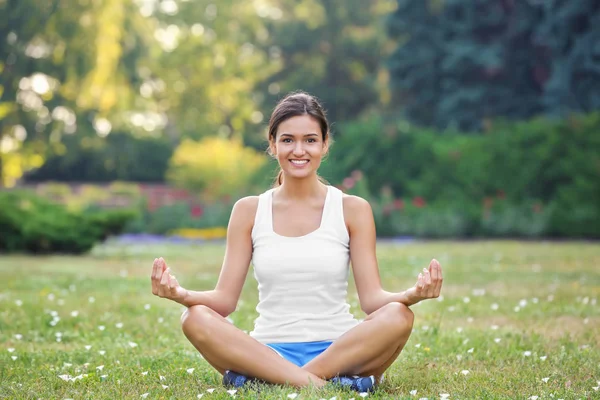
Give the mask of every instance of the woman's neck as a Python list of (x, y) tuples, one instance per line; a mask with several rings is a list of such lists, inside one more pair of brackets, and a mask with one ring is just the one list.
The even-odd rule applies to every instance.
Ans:
[(284, 178), (282, 185), (277, 190), (280, 197), (287, 200), (304, 200), (317, 197), (318, 198), (322, 197), (326, 191), (326, 185), (320, 182), (316, 176), (314, 178), (302, 179), (288, 179)]

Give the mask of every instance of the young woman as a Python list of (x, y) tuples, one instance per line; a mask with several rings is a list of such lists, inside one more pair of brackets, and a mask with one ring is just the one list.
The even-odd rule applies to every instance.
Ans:
[[(187, 290), (181, 287), (162, 258), (153, 260), (152, 290), (155, 295), (175, 301), (188, 307), (181, 319), (183, 333), (209, 363), (224, 376), (223, 383), (237, 388), (254, 379), (271, 383), (321, 387), (328, 383), (346, 386), (360, 392), (371, 391), (402, 350), (412, 331), (413, 314), (408, 307), (425, 299), (438, 298), (442, 284), (441, 266), (435, 259), (420, 273), (414, 286), (400, 293), (392, 293), (382, 289), (376, 257), (376, 232), (371, 208), (368, 202), (359, 197), (347, 195), (320, 180), (317, 170), (330, 145), (329, 126), (322, 107), (314, 97), (301, 92), (290, 94), (278, 103), (270, 119), (268, 136), (270, 154), (277, 159), (281, 169), (275, 187), (260, 195), (242, 198), (234, 205), (228, 226), (226, 250), (221, 272), (215, 290), (200, 292)], [(258, 317), (253, 331), (247, 335), (224, 318), (234, 312), (251, 262), (253, 264), (259, 292)], [(357, 321), (350, 312), (346, 301), (348, 270), (351, 261), (361, 308), (367, 315), (363, 322)]]

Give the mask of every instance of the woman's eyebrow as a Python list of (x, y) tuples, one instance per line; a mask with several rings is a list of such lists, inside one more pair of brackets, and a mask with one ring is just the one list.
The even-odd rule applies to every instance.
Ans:
[[(318, 136), (318, 134), (316, 133), (305, 133), (307, 134), (302, 135), (306, 137), (307, 136)], [(288, 136), (293, 137), (294, 135), (290, 133), (283, 133), (279, 136)]]

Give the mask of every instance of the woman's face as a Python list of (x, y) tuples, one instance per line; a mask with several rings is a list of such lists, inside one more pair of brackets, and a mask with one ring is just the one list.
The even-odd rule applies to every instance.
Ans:
[(276, 135), (275, 141), (272, 140), (270, 145), (271, 151), (276, 157), (284, 173), (288, 177), (302, 179), (310, 176), (316, 173), (320, 165), (322, 158), (326, 154), (328, 146), (328, 141), (323, 141), (321, 129), (319, 123), (312, 117), (308, 115), (302, 115), (290, 118), (280, 123)]

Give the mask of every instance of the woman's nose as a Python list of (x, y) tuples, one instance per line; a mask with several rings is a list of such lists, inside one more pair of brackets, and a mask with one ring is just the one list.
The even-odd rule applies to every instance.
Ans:
[(294, 152), (293, 150), (294, 155), (302, 155), (305, 153), (302, 142), (298, 142), (294, 147)]

